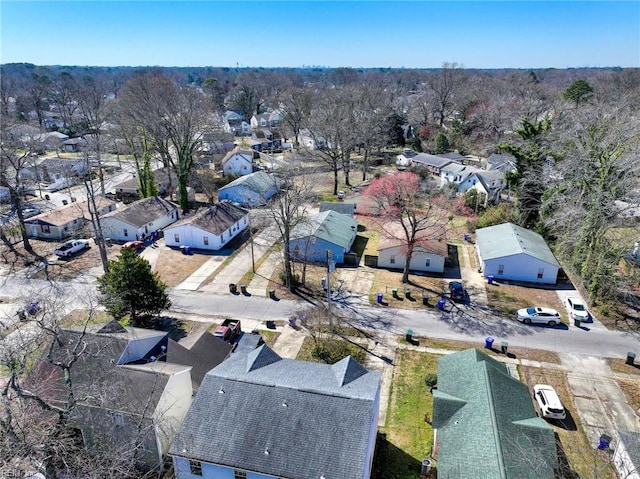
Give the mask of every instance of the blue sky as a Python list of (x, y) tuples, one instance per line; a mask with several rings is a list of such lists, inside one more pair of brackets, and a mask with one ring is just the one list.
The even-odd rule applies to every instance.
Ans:
[(298, 67), (302, 66), (435, 68), (446, 62), (455, 62), (468, 68), (621, 67), (640, 67), (640, 1), (455, 1), (282, 1), (125, 1), (55, 1), (1, 0), (0, 5), (0, 63), (27, 62), (40, 65), (165, 66)]

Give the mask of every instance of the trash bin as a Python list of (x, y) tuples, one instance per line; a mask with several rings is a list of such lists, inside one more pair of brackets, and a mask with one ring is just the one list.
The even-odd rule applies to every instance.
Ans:
[(326, 282), (326, 278), (322, 277), (324, 278), (321, 278), (321, 281), (322, 289), (325, 290), (327, 289)]
[(398, 297), (398, 288), (394, 288), (393, 287), (392, 292), (393, 297), (397, 299)]
[(634, 365), (634, 362), (636, 355), (634, 352), (629, 352), (627, 353), (626, 364), (630, 365)]
[(43, 195), (45, 196), (45, 200), (49, 201), (50, 199), (50, 195), (48, 194)]
[(39, 302), (37, 301), (30, 303), (29, 306), (27, 308), (27, 313), (32, 316), (33, 316), (37, 313), (40, 308), (39, 307)]
[(508, 346), (508, 342), (506, 341), (502, 341), (501, 346), (501, 350), (502, 354), (507, 354)]
[(445, 304), (445, 300), (443, 299), (439, 299), (437, 303), (437, 308), (442, 311), (443, 309), (444, 311)]
[(485, 348), (487, 349), (491, 349), (494, 341), (494, 338), (490, 337), (486, 337), (488, 338), (485, 338)]
[(383, 300), (383, 293), (377, 293), (377, 302), (378, 304), (382, 304)]
[(574, 325), (577, 327), (581, 327), (581, 319), (579, 318), (574, 318)]
[(62, 200), (63, 205), (67, 205), (68, 203), (69, 202), (65, 199)]
[(422, 299), (423, 305), (428, 305), (429, 303), (429, 298), (427, 294), (423, 293), (422, 295)]
[(269, 298), (274, 299), (276, 298), (275, 292), (276, 291), (272, 289), (270, 290), (269, 291)]
[(414, 330), (408, 329), (406, 332), (405, 338), (407, 342), (411, 342), (412, 341), (413, 331)]
[(240, 284), (241, 291), (243, 295), (246, 295), (247, 293), (246, 287), (248, 287), (244, 284), (242, 284), (241, 286)]
[(598, 449), (602, 450), (610, 448), (609, 447), (612, 439), (611, 436), (610, 436), (606, 434), (602, 434), (599, 439)]
[(289, 321), (289, 326), (295, 328), (296, 324), (296, 318), (294, 317), (290, 317), (288, 321)]
[(232, 294), (235, 294), (237, 291), (237, 287), (235, 283), (230, 283), (229, 285), (229, 289)]
[(189, 246), (185, 246), (183, 250), (183, 254), (186, 255), (190, 255), (191, 253), (191, 247)]
[(469, 242), (470, 240), (470, 235), (467, 233), (465, 233), (464, 236), (464, 241)]
[(492, 275), (488, 275), (487, 278), (488, 284), (493, 284), (494, 276)]
[(406, 298), (409, 299), (410, 299), (411, 295), (411, 290), (407, 288), (405, 288), (404, 293)]

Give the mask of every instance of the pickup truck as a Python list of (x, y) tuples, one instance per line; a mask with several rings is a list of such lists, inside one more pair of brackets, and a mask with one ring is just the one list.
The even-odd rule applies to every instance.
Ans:
[(64, 243), (57, 248), (54, 252), (55, 255), (59, 257), (69, 257), (83, 250), (90, 248), (89, 240), (83, 239), (76, 240), (70, 240)]
[(214, 336), (226, 341), (232, 341), (241, 331), (241, 324), (240, 320), (229, 319), (225, 319), (220, 325), (216, 327), (213, 333)]

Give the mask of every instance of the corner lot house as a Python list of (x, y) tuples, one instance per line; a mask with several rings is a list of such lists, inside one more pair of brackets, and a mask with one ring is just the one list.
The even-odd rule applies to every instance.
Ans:
[[(448, 255), (446, 233), (443, 227), (434, 226), (418, 233), (418, 239), (411, 258), (410, 270), (438, 273), (444, 273), (445, 259)], [(379, 242), (378, 251), (378, 267), (394, 269), (404, 269), (406, 260), (406, 240), (404, 240), (404, 232), (399, 222), (386, 225)]]
[(185, 217), (165, 229), (164, 233), (166, 246), (189, 246), (196, 249), (213, 250), (218, 250), (249, 226), (249, 214), (247, 210), (225, 201), (209, 207), (201, 208), (193, 214)]
[(178, 205), (156, 196), (142, 199), (132, 203), (127, 207), (108, 214), (101, 218), (101, 224), (104, 236), (119, 241), (127, 242), (141, 238), (162, 229), (178, 220)]
[(263, 205), (279, 190), (279, 181), (275, 176), (264, 171), (258, 171), (238, 178), (218, 190), (218, 201), (227, 200), (248, 206), (256, 206)]
[(377, 432), (380, 389), (380, 376), (378, 372), (369, 372), (350, 357), (331, 365), (281, 358), (265, 344), (247, 354), (235, 354), (207, 374), (169, 452), (173, 459), (177, 479), (205, 478), (290, 479), (366, 479), (370, 477)]
[(234, 176), (247, 175), (253, 172), (253, 149), (242, 149), (237, 147), (225, 155), (221, 161), (221, 164), (224, 176)]
[(555, 284), (560, 266), (555, 257), (544, 240), (539, 234), (510, 223), (479, 229), (476, 232), (476, 249), (482, 274), (486, 277), (491, 275), (498, 279), (520, 281), (534, 283)]
[(53, 403), (67, 404), (70, 386), (78, 402), (72, 422), (82, 433), (82, 438), (86, 446), (108, 444), (115, 448), (114, 453), (128, 454), (135, 450), (136, 443), (140, 440), (137, 461), (149, 468), (160, 467), (171, 443), (191, 404), (193, 391), (189, 365), (174, 364), (162, 361), (167, 345), (167, 333), (139, 328), (123, 327), (114, 321), (103, 325), (89, 326), (85, 332), (82, 328), (63, 330), (52, 346), (52, 358), (69, 365), (74, 350), (80, 352), (70, 369), (72, 380), (71, 385), (65, 384), (64, 371), (47, 360), (47, 353), (38, 361), (28, 379), (33, 388)]
[[(87, 223), (93, 221), (89, 209), (89, 202), (85, 201), (74, 202), (61, 208), (37, 215), (27, 219), (24, 221), (28, 236), (33, 238), (61, 240), (74, 235), (84, 228)], [(117, 203), (104, 197), (96, 197), (96, 203), (97, 211), (100, 217), (108, 213), (116, 210)]]
[(438, 387), (433, 393), (434, 454), (438, 463), (438, 477), (454, 477), (458, 479), (554, 479), (558, 468), (555, 435), (551, 426), (541, 418), (537, 417), (527, 386), (509, 374), (507, 367), (480, 351), (471, 349), (438, 358)]
[(344, 262), (345, 253), (349, 252), (357, 234), (358, 221), (348, 216), (332, 211), (326, 211), (321, 213), (315, 218), (303, 223), (300, 223), (291, 231), (289, 245), (290, 250), (296, 259), (312, 262), (326, 263), (328, 251), (332, 260), (339, 264)]

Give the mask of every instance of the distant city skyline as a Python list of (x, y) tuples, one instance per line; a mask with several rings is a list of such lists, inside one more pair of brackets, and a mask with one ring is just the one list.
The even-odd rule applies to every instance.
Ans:
[(640, 67), (640, 2), (634, 1), (367, 1), (205, 1), (57, 1), (1, 0), (0, 5), (0, 63), (32, 63), (38, 65), (224, 67), (271, 67), (438, 68), (445, 62), (456, 63), (466, 68), (535, 68)]

